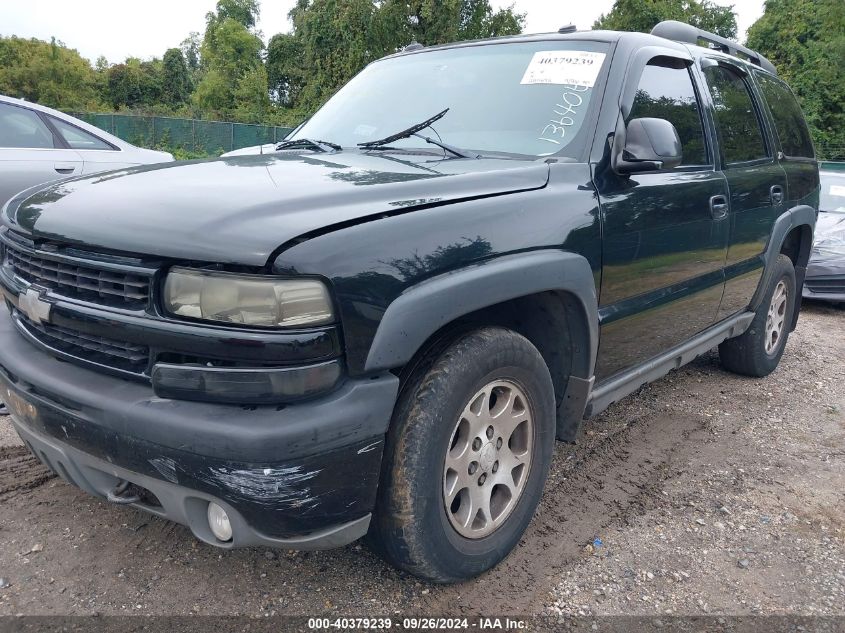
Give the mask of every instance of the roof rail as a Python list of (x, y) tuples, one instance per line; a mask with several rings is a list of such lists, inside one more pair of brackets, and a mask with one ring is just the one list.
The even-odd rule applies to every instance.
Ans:
[(777, 76), (777, 71), (773, 64), (763, 56), (752, 50), (735, 42), (685, 23), (673, 20), (667, 20), (659, 23), (652, 29), (651, 34), (671, 40), (705, 47), (718, 50), (750, 62)]

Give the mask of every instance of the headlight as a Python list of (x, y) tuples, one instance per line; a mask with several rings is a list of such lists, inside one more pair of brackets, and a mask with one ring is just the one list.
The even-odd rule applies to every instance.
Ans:
[(289, 327), (321, 325), (333, 321), (333, 311), (326, 286), (319, 281), (307, 279), (299, 280), (281, 279), (262, 276), (210, 272), (183, 268), (173, 268), (167, 276), (164, 289), (164, 305), (167, 312), (176, 316), (256, 327)]

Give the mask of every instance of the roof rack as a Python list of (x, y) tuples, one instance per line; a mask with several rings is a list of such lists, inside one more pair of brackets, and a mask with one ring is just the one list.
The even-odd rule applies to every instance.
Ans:
[(719, 50), (725, 53), (748, 61), (777, 76), (777, 70), (770, 61), (755, 51), (730, 40), (685, 23), (673, 20), (659, 22), (652, 30), (650, 34), (671, 40)]

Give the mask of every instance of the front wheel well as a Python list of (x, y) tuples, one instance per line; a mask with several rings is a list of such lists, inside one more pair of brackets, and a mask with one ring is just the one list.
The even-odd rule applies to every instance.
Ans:
[(537, 348), (548, 368), (554, 385), (556, 404), (558, 408), (565, 397), (569, 377), (573, 375), (585, 378), (590, 376), (590, 332), (587, 322), (587, 317), (579, 300), (572, 293), (560, 291), (547, 291), (517, 298), (489, 306), (462, 316), (442, 327), (429, 338), (406, 365), (397, 371), (403, 388), (414, 373), (438, 356), (444, 349), (467, 331), (492, 326), (507, 328), (522, 335)]

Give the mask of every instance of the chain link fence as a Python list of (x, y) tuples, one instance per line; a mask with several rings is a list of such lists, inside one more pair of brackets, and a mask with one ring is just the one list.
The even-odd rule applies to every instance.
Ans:
[(280, 142), (293, 128), (152, 116), (116, 114), (74, 113), (72, 115), (120, 138), (140, 147), (163, 149), (172, 151), (180, 149), (190, 153), (217, 156), (224, 152), (261, 144)]

